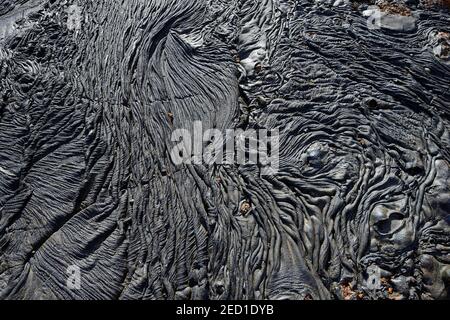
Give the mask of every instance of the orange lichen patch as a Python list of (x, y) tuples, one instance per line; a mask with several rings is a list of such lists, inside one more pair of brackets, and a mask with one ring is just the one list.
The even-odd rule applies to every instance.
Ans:
[(405, 298), (402, 294), (394, 292), (391, 295), (390, 293), (388, 298), (391, 300), (404, 300)]
[(443, 59), (447, 59), (450, 58), (450, 32), (441, 31), (436, 34), (435, 39), (437, 43), (433, 50), (434, 54), (438, 57)]
[(396, 4), (385, 2), (381, 2), (378, 6), (380, 9), (380, 11), (390, 14), (392, 14), (404, 16), (410, 16), (411, 14), (411, 10), (406, 6), (402, 4)]
[(392, 287), (389, 287), (388, 289), (388, 293), (391, 294), (393, 294), (394, 291)]
[(439, 1), (438, 1), (440, 6), (445, 7), (449, 9), (450, 9), (450, 0), (441, 0)]
[(244, 215), (248, 214), (250, 212), (251, 208), (251, 206), (249, 202), (247, 201), (243, 201), (241, 204), (240, 209), (240, 213)]
[[(450, 33), (448, 32), (441, 31), (437, 33), (437, 36), (438, 38), (450, 40)], [(450, 0), (449, 1), (450, 3)]]
[(358, 143), (362, 146), (367, 146), (369, 144), (367, 140), (363, 138), (357, 138)]
[(352, 290), (352, 288), (350, 284), (348, 283), (343, 283), (342, 285), (341, 283), (341, 288), (342, 296), (343, 296), (345, 300), (351, 300), (355, 298), (356, 294), (356, 292)]

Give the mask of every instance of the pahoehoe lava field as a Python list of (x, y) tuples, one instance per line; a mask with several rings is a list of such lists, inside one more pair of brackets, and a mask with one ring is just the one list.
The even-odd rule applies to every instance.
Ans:
[[(143, 299), (230, 300), (234, 299), (351, 300), (433, 300), (450, 298), (450, 2), (446, 0), (84, 0), (0, 0), (0, 299)], [(192, 128), (194, 123), (201, 123), (204, 129), (278, 132), (278, 147), (269, 145), (266, 155), (278, 153), (277, 171), (266, 175), (264, 163), (175, 162), (172, 156), (178, 142), (173, 140), (175, 130)], [(201, 142), (201, 150), (225, 146), (226, 140), (213, 138)]]

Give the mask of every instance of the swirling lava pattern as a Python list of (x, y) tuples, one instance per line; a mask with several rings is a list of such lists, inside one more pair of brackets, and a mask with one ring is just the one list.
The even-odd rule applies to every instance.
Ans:
[[(426, 1), (389, 2), (286, 0), (89, 0), (85, 1), (1, 0), (0, 11), (0, 297), (4, 299), (440, 299), (449, 297), (450, 265), (450, 62), (450, 13), (445, 4)], [(175, 165), (170, 158), (171, 134), (176, 128), (189, 128), (195, 120), (210, 128), (277, 129), (280, 133), (280, 166), (277, 175), (262, 175), (259, 165)], [(81, 287), (77, 289), (67, 287), (67, 267), (75, 265), (81, 270)], [(383, 13), (370, 28), (370, 5), (377, 5)], [(373, 289), (370, 268), (377, 268), (382, 283)], [(243, 200), (250, 205), (244, 214), (239, 207)], [(70, 20), (75, 11), (79, 20)]]

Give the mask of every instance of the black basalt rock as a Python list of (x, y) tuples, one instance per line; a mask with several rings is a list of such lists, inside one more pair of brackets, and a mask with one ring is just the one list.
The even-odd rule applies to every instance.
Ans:
[[(0, 2), (0, 264), (0, 299), (362, 299), (448, 299), (450, 272), (450, 63), (450, 14), (444, 1), (313, 1), (181, 0), (75, 1), (20, 0)], [(278, 156), (276, 171), (268, 171), (268, 163), (247, 164), (207, 162), (232, 151), (242, 148), (251, 156), (252, 139), (238, 145), (242, 135), (221, 140), (218, 133), (239, 132), (277, 133), (279, 144), (270, 143), (258, 157)], [(204, 130), (215, 129), (205, 142), (194, 133), (199, 122)], [(191, 144), (172, 139), (177, 131), (189, 136)], [(224, 150), (203, 156), (199, 151)]]

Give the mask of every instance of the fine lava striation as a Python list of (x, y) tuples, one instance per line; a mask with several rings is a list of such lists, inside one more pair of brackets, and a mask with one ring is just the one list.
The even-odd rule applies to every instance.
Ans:
[[(449, 297), (450, 266), (450, 7), (449, 1), (413, 0), (400, 1), (226, 0), (73, 0), (0, 0), (0, 299), (444, 299)], [(279, 130), (279, 172), (265, 176), (260, 165), (174, 164), (170, 156), (173, 130), (190, 127), (199, 120), (206, 128)], [(78, 266), (82, 283), (76, 290), (67, 285), (69, 266)], [(379, 282), (374, 288), (371, 270), (378, 270)]]

